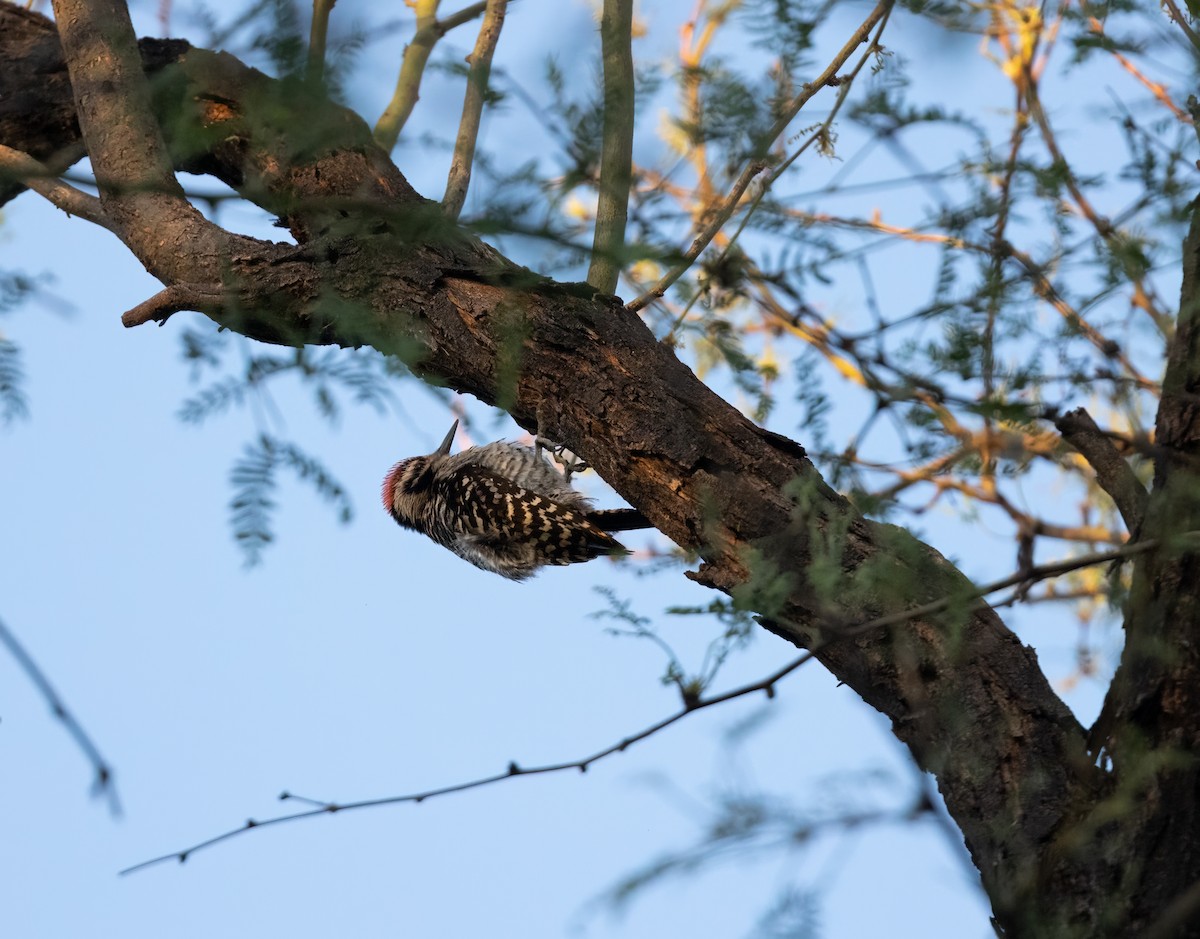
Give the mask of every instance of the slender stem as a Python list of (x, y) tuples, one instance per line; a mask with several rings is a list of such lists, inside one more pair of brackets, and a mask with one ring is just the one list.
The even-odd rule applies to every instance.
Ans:
[(121, 809), (114, 782), (112, 769), (41, 669), (4, 623), (0, 620), (0, 641), (41, 694), (56, 719), (60, 721), (91, 764), (95, 775), (93, 786), (93, 794), (107, 793), (110, 810), (113, 815), (120, 815)]
[(419, 98), (420, 83), (429, 57), (440, 36), (436, 30), (436, 13), (440, 0), (416, 0), (416, 29), (412, 42), (406, 47), (393, 95), (374, 129), (375, 140), (388, 152), (394, 148), (400, 133)]
[(440, 0), (416, 0), (417, 28), (412, 41), (406, 49), (393, 96), (376, 125), (374, 133), (377, 142), (389, 152), (394, 148), (400, 133), (419, 98), (420, 83), (429, 57), (436, 43), (450, 30), (483, 14), (487, 7), (487, 0), (481, 0), (441, 20), (435, 18)]
[(871, 29), (890, 13), (895, 0), (881, 0), (828, 65), (814, 81), (805, 85), (776, 122), (755, 144), (755, 156), (745, 168), (719, 210), (699, 234), (681, 262), (673, 268), (648, 291), (626, 305), (627, 311), (636, 312), (662, 296), (691, 266), (733, 214), (752, 179), (769, 166), (764, 159), (771, 146), (808, 101), (827, 84), (833, 82), (837, 73), (857, 48), (869, 39)]
[(337, 0), (313, 0), (313, 8), (307, 69), (307, 78), (315, 84), (323, 82), (327, 39), (328, 23), (331, 12)]
[(1187, 20), (1187, 18), (1182, 12), (1174, 0), (1163, 0), (1163, 6), (1167, 11), (1170, 17), (1182, 30), (1193, 46), (1200, 51), (1200, 36), (1192, 29)]
[[(725, 246), (717, 263), (718, 267), (730, 253), (748, 224), (753, 213), (758, 209), (770, 188), (795, 161), (813, 144), (827, 140), (827, 135), (849, 94), (854, 82), (866, 63), (877, 50), (880, 37), (890, 17), (890, 7), (879, 21), (877, 31), (866, 52), (851, 72), (839, 81), (837, 98), (829, 114), (816, 131), (810, 134), (801, 146), (785, 160), (773, 169), (770, 175), (759, 187), (733, 235)], [(693, 295), (673, 324), (664, 342), (673, 343), (689, 312), (701, 296), (698, 292)], [(685, 263), (680, 265), (679, 277), (695, 259), (688, 261), (685, 255)], [(661, 283), (635, 302), (648, 298), (657, 290)], [(736, 201), (730, 208), (730, 216), (737, 207)], [(717, 227), (723, 227), (728, 217)]]
[(757, 143), (757, 154), (761, 156), (766, 154), (773, 143), (784, 131), (808, 101), (836, 78), (837, 72), (859, 46), (868, 40), (871, 29), (889, 14), (894, 4), (894, 0), (881, 0), (868, 16), (859, 26), (825, 69), (813, 82), (805, 84), (799, 94), (795, 96), (775, 123)]
[(591, 262), (587, 282), (599, 291), (608, 294), (615, 292), (621, 268), (632, 176), (632, 151), (635, 122), (634, 70), (632, 52), (632, 28), (633, 0), (605, 0), (601, 22), (604, 93), (603, 139), (601, 152), (599, 196)]
[(698, 233), (691, 246), (679, 263), (648, 291), (626, 305), (627, 311), (637, 312), (656, 299), (660, 298), (691, 266), (737, 209), (743, 195), (754, 177), (768, 168), (768, 162), (760, 160), (751, 163), (744, 170), (728, 195), (703, 230)]
[[(1058, 145), (1056, 136), (1041, 103), (1038, 82), (1032, 72), (1027, 70), (1025, 89), (1030, 116), (1038, 127), (1044, 143), (1055, 165), (1061, 167), (1064, 183), (1084, 219), (1088, 221), (1103, 240), (1111, 246), (1115, 258), (1120, 260), (1125, 238), (1108, 217), (1101, 214), (1086, 196), (1076, 175)], [(1152, 285), (1136, 266), (1122, 262), (1125, 274), (1133, 288), (1133, 305), (1142, 308), (1156, 324), (1169, 321), (1168, 314), (1162, 309)]]
[(483, 107), (485, 101), (493, 56), (505, 18), (507, 0), (487, 0), (486, 9), (474, 50), (468, 59), (469, 65), (463, 108), (442, 205), (448, 217), (457, 219), (463, 207), (470, 181)]

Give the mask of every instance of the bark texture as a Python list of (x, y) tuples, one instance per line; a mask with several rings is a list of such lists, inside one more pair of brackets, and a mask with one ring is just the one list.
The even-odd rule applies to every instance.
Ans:
[[(63, 35), (47, 19), (0, 2), (0, 143), (46, 159), (88, 150), (106, 185), (101, 195), (131, 250), (167, 287), (126, 316), (130, 325), (196, 308), (222, 325), (268, 343), (366, 345), (404, 357), (416, 372), (506, 408), (520, 424), (567, 444), (665, 535), (704, 559), (695, 579), (751, 605), (769, 628), (802, 648), (837, 638), (839, 628), (950, 596), (961, 599), (944, 612), (833, 643), (819, 657), (837, 677), (887, 717), (920, 766), (933, 774), (993, 902), (998, 928), (1010, 936), (1134, 936), (1169, 927), (1168, 935), (1199, 936), (1189, 892), (1200, 879), (1199, 662), (1196, 641), (1198, 574), (1195, 556), (1161, 548), (1140, 563), (1129, 628), (1134, 656), (1115, 687), (1106, 763), (1098, 767), (1084, 730), (1052, 691), (1035, 658), (990, 609), (972, 607), (970, 582), (937, 552), (900, 529), (866, 520), (823, 482), (799, 445), (754, 425), (710, 390), (620, 302), (581, 284), (554, 283), (514, 264), (446, 220), (439, 207), (415, 193), (358, 117), (314, 96), (314, 89), (269, 78), (234, 59), (176, 42), (141, 41), (153, 110), (176, 168), (211, 174), (282, 219), (300, 246), (264, 242), (226, 233), (189, 210), (176, 188), (145, 185), (156, 145), (150, 137), (140, 156), (105, 137), (109, 121), (136, 132), (151, 108), (112, 89), (141, 78), (122, 71), (120, 37), (102, 35), (75, 2), (56, 3)], [(1161, 471), (1141, 535), (1146, 538), (1200, 527), (1194, 458), (1200, 436), (1193, 308), (1200, 235), (1189, 240), (1184, 316), (1172, 355), (1173, 395), (1164, 401), (1159, 441), (1180, 455)], [(0, 198), (22, 191), (11, 183)]]

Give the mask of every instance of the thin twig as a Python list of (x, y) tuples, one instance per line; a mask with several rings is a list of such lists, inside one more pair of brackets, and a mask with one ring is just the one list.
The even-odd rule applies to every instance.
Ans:
[(93, 796), (106, 795), (112, 816), (121, 816), (121, 807), (115, 785), (113, 770), (40, 668), (4, 623), (0, 619), (0, 641), (42, 695), (56, 719), (60, 721), (92, 766), (94, 774), (92, 792)]
[(1036, 294), (1047, 303), (1086, 338), (1104, 357), (1119, 363), (1139, 389), (1156, 394), (1160, 389), (1158, 384), (1142, 375), (1132, 361), (1116, 342), (1109, 339), (1084, 319), (1081, 313), (1062, 297), (1045, 273), (1046, 266), (1039, 263), (1030, 255), (1007, 242), (991, 246), (967, 241), (959, 237), (888, 224), (877, 217), (870, 220), (840, 217), (824, 213), (813, 213), (794, 210), (789, 213), (790, 217), (810, 222), (871, 231), (897, 236), (913, 242), (939, 244), (991, 256), (997, 251), (1016, 262), (1025, 272)]
[[(715, 265), (719, 267), (729, 255), (774, 184), (807, 149), (815, 143), (827, 140), (829, 132), (849, 93), (862, 69), (879, 48), (879, 41), (890, 17), (890, 7), (879, 21), (875, 36), (871, 39), (866, 52), (849, 74), (838, 78), (838, 93), (833, 106), (823, 122), (790, 156), (777, 166), (758, 188), (747, 209), (743, 214), (736, 229), (725, 245)], [(695, 293), (677, 318), (664, 341), (670, 343), (685, 321), (688, 313), (701, 294)]]
[(591, 261), (586, 281), (603, 294), (615, 293), (623, 260), (630, 188), (632, 181), (632, 150), (635, 126), (634, 66), (632, 52), (632, 30), (633, 0), (605, 0), (601, 21), (604, 96), (603, 131), (601, 150), (599, 192)]
[(812, 83), (806, 83), (800, 93), (796, 95), (775, 123), (758, 142), (758, 153), (764, 154), (809, 100), (813, 97), (827, 84), (834, 84), (837, 77), (837, 72), (849, 58), (857, 47), (868, 41), (869, 35), (874, 26), (890, 14), (895, 0), (881, 0), (854, 32), (842, 48), (822, 73)]
[(1084, 193), (1074, 171), (1059, 148), (1053, 129), (1041, 104), (1038, 84), (1032, 73), (1026, 72), (1026, 90), (1029, 113), (1038, 127), (1044, 143), (1055, 165), (1062, 168), (1063, 180), (1081, 214), (1092, 226), (1098, 235), (1110, 246), (1114, 259), (1120, 262), (1133, 289), (1131, 304), (1144, 310), (1157, 325), (1169, 319), (1145, 274), (1130, 263), (1123, 260), (1125, 238), (1109, 218), (1099, 213)]
[(748, 186), (757, 175), (767, 169), (769, 164), (764, 160), (753, 162), (747, 166), (720, 207), (712, 216), (709, 222), (697, 236), (679, 264), (673, 268), (649, 290), (626, 305), (628, 312), (637, 312), (664, 294), (691, 266), (733, 214)]
[(1192, 28), (1188, 22), (1186, 17), (1182, 12), (1174, 0), (1162, 0), (1163, 6), (1168, 12), (1170, 17), (1182, 30), (1193, 46), (1200, 51), (1200, 36)]
[[(1181, 122), (1189, 125), (1193, 123), (1192, 117), (1173, 101), (1167, 89), (1163, 84), (1153, 81), (1142, 72), (1133, 61), (1122, 54), (1114, 45), (1108, 50), (1121, 66), (1141, 84), (1166, 108)], [(1106, 39), (1103, 23), (1095, 17), (1089, 17), (1089, 27), (1100, 37)]]
[(807, 83), (772, 127), (756, 142), (755, 151), (756, 155), (743, 170), (720, 208), (697, 236), (680, 264), (673, 268), (649, 290), (626, 305), (627, 311), (636, 312), (662, 296), (691, 266), (733, 214), (750, 182), (769, 165), (764, 158), (772, 145), (808, 101), (827, 85), (834, 82), (838, 71), (861, 44), (868, 41), (871, 29), (891, 10), (894, 0), (881, 0), (819, 76), (812, 83)]
[(487, 0), (485, 13), (473, 52), (468, 58), (469, 68), (462, 112), (442, 206), (447, 216), (452, 219), (458, 219), (464, 204), (471, 176), (483, 106), (485, 101), (493, 56), (505, 18), (507, 0)]
[[(124, 875), (172, 860), (184, 863), (192, 854), (252, 830), (327, 814), (401, 803), (419, 803), (445, 795), (489, 786), (514, 777), (552, 774), (572, 770), (584, 772), (592, 765), (656, 734), (695, 712), (758, 692), (774, 699), (776, 684), (836, 643), (914, 619), (930, 616), (965, 603), (968, 612), (987, 606), (983, 597), (1012, 586), (1031, 584), (1082, 568), (1127, 558), (1159, 548), (1160, 540), (1149, 539), (1104, 552), (1099, 552), (1029, 568), (962, 594), (947, 596), (923, 605), (850, 626), (830, 628), (828, 636), (765, 678), (718, 695), (686, 701), (677, 712), (607, 747), (581, 759), (526, 768), (512, 761), (504, 772), (465, 782), (404, 795), (342, 803), (327, 803), (310, 810), (258, 820), (250, 819), (241, 826), (181, 850), (138, 863), (121, 871)], [(1181, 533), (1173, 543), (1200, 538), (1200, 530)], [(286, 800), (292, 797), (286, 792), (279, 798)], [(776, 616), (776, 622), (787, 622)]]

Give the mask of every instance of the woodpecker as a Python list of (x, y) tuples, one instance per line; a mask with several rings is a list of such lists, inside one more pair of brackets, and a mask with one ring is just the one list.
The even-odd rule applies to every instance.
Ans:
[[(514, 580), (525, 580), (543, 565), (566, 565), (626, 551), (602, 526), (606, 513), (615, 516), (633, 511), (598, 512), (533, 449), (501, 441), (470, 448), (452, 456), (449, 452), (458, 424), (456, 420), (439, 448), (432, 454), (405, 459), (395, 464), (382, 482), (382, 504), (400, 526), (421, 532), (477, 567)], [(613, 521), (612, 530), (623, 530), (631, 525)]]

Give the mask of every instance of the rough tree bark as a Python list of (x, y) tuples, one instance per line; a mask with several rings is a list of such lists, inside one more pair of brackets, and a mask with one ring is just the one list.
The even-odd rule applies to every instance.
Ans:
[[(507, 409), (518, 422), (568, 445), (667, 536), (704, 559), (694, 579), (750, 603), (770, 629), (804, 649), (821, 643), (820, 661), (889, 720), (920, 766), (933, 774), (993, 903), (998, 930), (1009, 936), (1200, 936), (1195, 914), (1200, 902), (1200, 670), (1196, 630), (1200, 578), (1194, 553), (1160, 547), (1139, 560), (1127, 624), (1131, 644), (1107, 705), (1100, 766), (1083, 729), (1052, 691), (1035, 658), (990, 609), (969, 602), (973, 587), (942, 555), (901, 530), (865, 519), (822, 481), (800, 445), (757, 427), (706, 387), (618, 301), (579, 284), (554, 283), (519, 267), (446, 221), (439, 207), (416, 194), (357, 117), (299, 87), (273, 80), (232, 58), (173, 41), (142, 40), (145, 81), (123, 3), (58, 0), (59, 29), (39, 15), (0, 2), (0, 143), (61, 169), (87, 149), (100, 180), (102, 209), (126, 245), (167, 288), (125, 315), (128, 326), (196, 309), (223, 326), (268, 343), (363, 346), (405, 356), (416, 372)], [(1158, 478), (1139, 537), (1148, 540), (1200, 528), (1196, 452), (1200, 438), (1200, 365), (1194, 351), (1199, 221), (1186, 247), (1183, 314), (1172, 348), (1159, 424)], [(216, 176), (287, 224), (299, 247), (228, 234), (189, 208), (171, 167)], [(844, 626), (903, 612), (943, 597), (959, 598), (949, 609), (836, 641)], [(10, 171), (0, 201), (24, 192)], [(839, 588), (822, 589), (832, 565)]]

